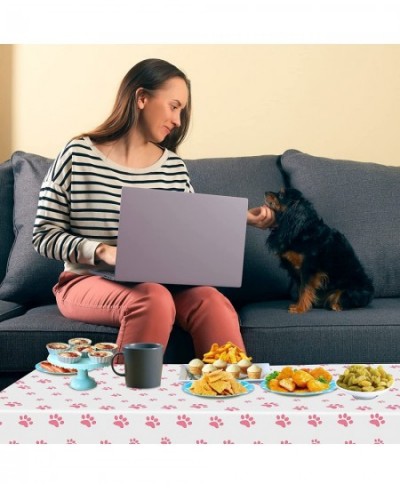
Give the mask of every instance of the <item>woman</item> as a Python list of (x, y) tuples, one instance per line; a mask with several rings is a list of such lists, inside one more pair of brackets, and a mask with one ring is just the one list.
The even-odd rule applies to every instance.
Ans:
[[(164, 60), (148, 59), (137, 64), (128, 72), (121, 83), (111, 115), (95, 130), (81, 135), (70, 141), (57, 157), (42, 184), (33, 235), (34, 248), (41, 254), (49, 258), (63, 260), (66, 266), (53, 290), (61, 313), (66, 317), (90, 323), (119, 327), (117, 342), (120, 350), (124, 344), (134, 342), (158, 342), (166, 346), (175, 320), (192, 336), (197, 357), (209, 350), (213, 341), (222, 344), (229, 340), (245, 350), (239, 327), (237, 314), (229, 301), (213, 287), (200, 286), (168, 289), (157, 283), (124, 284), (112, 282), (93, 274), (93, 270), (115, 267), (121, 187), (132, 186), (178, 191), (193, 192), (186, 166), (175, 152), (186, 135), (190, 121), (191, 103), (190, 82), (182, 71)], [(274, 221), (269, 209), (261, 207), (248, 212), (248, 223), (264, 229)]]

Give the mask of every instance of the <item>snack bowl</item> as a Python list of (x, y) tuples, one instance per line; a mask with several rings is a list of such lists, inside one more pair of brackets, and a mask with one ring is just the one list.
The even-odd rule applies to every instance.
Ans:
[(49, 354), (58, 355), (62, 352), (68, 351), (70, 349), (70, 345), (66, 343), (60, 342), (53, 342), (46, 344), (46, 347), (49, 353)]
[(91, 339), (78, 337), (79, 338), (72, 338), (68, 340), (68, 344), (71, 346), (86, 345), (90, 345), (92, 344), (92, 340)]
[(114, 354), (118, 351), (118, 346), (116, 343), (106, 342), (95, 343), (94, 348), (98, 351), (108, 351)]
[(342, 391), (354, 397), (355, 399), (360, 400), (368, 400), (373, 399), (384, 394), (385, 393), (390, 390), (391, 387), (386, 388), (382, 390), (377, 390), (368, 392), (351, 390), (344, 388), (340, 386), (336, 383), (338, 390)]
[(102, 351), (97, 350), (93, 351), (90, 351), (88, 354), (89, 359), (94, 362), (100, 364), (111, 364), (111, 361), (114, 355), (114, 353), (110, 351), (106, 351), (104, 350)]
[(73, 351), (69, 350), (71, 351), (64, 351), (59, 353), (58, 355), (58, 359), (62, 362), (69, 364), (77, 363), (82, 358), (82, 354), (77, 351)]

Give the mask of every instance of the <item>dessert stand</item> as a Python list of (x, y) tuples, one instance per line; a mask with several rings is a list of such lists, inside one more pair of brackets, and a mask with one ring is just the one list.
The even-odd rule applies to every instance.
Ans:
[(109, 362), (105, 363), (101, 363), (95, 362), (88, 357), (81, 358), (78, 362), (72, 363), (67, 363), (59, 360), (56, 354), (50, 354), (47, 359), (49, 362), (58, 366), (73, 368), (77, 370), (77, 375), (72, 378), (69, 386), (73, 389), (81, 391), (91, 389), (96, 387), (97, 385), (96, 381), (90, 376), (89, 377), (88, 371), (109, 366), (111, 366)]

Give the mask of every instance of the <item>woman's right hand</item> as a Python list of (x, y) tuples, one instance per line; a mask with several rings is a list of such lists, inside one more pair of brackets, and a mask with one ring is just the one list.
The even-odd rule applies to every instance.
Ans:
[(96, 249), (95, 252), (95, 260), (96, 264), (100, 261), (112, 266), (115, 266), (116, 262), (116, 253), (117, 249), (116, 247), (101, 243)]

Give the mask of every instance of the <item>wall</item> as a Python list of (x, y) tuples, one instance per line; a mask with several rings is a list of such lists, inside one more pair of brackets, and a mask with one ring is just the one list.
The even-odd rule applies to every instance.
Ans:
[(188, 138), (179, 150), (185, 158), (267, 154), (279, 154), (290, 147), (317, 155), (400, 165), (400, 45), (200, 45), (17, 45), (13, 47), (11, 73), (12, 85), (11, 144), (9, 148), (3, 136), (1, 147), (3, 155), (10, 150), (22, 150), (54, 157), (65, 142), (75, 134), (93, 128), (103, 121), (111, 109), (119, 83), (130, 67), (140, 60), (149, 57), (160, 57), (176, 64), (190, 76), (193, 88), (193, 119)]
[(0, 162), (6, 160), (9, 156), (12, 150), (12, 98), (12, 71), (13, 49), (12, 45), (0, 45)]

